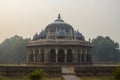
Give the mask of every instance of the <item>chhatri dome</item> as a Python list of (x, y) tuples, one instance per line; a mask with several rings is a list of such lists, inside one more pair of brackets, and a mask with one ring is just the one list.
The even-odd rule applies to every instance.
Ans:
[(47, 39), (72, 39), (85, 40), (84, 36), (78, 31), (75, 31), (73, 27), (69, 24), (65, 22), (63, 22), (65, 21), (61, 19), (61, 15), (59, 14), (57, 19), (52, 23), (46, 26), (45, 30), (42, 30), (37, 38), (36, 39), (36, 34), (34, 35), (33, 40), (45, 39), (49, 38)]
[(64, 21), (59, 14), (56, 20), (52, 23), (46, 26), (47, 27), (38, 34), (36, 33), (33, 38), (33, 39), (29, 41), (27, 48), (28, 52), (27, 57), (27, 64), (35, 64), (48, 66), (49, 65), (55, 66), (56, 65), (79, 65), (90, 64), (92, 63), (91, 56), (91, 49), (92, 47), (90, 42), (85, 40), (84, 36), (77, 30), (77, 31), (69, 24), (65, 22)]

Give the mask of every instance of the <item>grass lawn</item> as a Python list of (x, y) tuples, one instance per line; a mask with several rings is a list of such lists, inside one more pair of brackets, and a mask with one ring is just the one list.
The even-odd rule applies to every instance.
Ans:
[[(4, 77), (0, 78), (0, 80), (30, 80), (26, 78), (21, 78), (9, 77)], [(42, 80), (61, 80), (61, 78), (45, 78)]]
[[(114, 80), (114, 78), (112, 77), (80, 77), (81, 80)], [(25, 78), (21, 77), (23, 78), (18, 78), (12, 77), (14, 78), (10, 77), (6, 77), (8, 78), (3, 77), (1, 78), (0, 79), (1, 80), (30, 80), (26, 78)], [(61, 78), (45, 78), (42, 80), (61, 80)]]
[(114, 78), (112, 77), (80, 77), (81, 80), (114, 80)]

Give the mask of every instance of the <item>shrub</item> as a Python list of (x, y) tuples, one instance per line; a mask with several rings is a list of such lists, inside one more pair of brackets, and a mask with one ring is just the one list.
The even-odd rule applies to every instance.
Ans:
[(31, 73), (27, 74), (27, 77), (31, 80), (42, 80), (45, 75), (46, 75), (44, 71), (41, 69), (35, 69), (37, 70), (33, 70)]
[(116, 68), (113, 72), (113, 77), (114, 75), (115, 80), (120, 80), (120, 68)]

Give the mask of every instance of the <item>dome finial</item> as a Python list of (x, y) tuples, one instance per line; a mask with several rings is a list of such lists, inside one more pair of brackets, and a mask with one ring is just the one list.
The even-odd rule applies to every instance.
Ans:
[(58, 14), (58, 16), (56, 20), (54, 21), (57, 22), (63, 22), (65, 21), (61, 19), (61, 14)]
[(59, 15), (58, 13), (58, 19), (62, 18), (61, 17), (60, 13)]

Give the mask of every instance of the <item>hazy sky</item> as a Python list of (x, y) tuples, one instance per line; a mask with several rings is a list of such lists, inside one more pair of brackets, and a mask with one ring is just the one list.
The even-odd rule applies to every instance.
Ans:
[(75, 30), (79, 30), (85, 37), (87, 41), (89, 37), (90, 38), (94, 38), (100, 35), (107, 36), (109, 36), (114, 40), (120, 43), (120, 0), (0, 0), (0, 42), (7, 38), (9, 38), (17, 34), (24, 37), (24, 38), (28, 38), (30, 37), (32, 38), (35, 33), (38, 32), (38, 33), (43, 29), (50, 23), (54, 21), (59, 13), (61, 14), (63, 20), (73, 26)]

